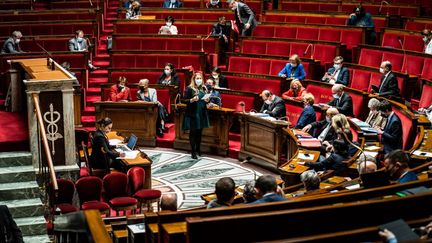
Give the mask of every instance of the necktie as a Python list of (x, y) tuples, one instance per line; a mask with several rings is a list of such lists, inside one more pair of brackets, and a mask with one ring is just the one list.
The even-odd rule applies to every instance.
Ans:
[(238, 17), (240, 23), (243, 23), (241, 19), (240, 14), (238, 8), (236, 10)]
[(340, 99), (341, 98), (336, 99), (336, 107), (339, 107), (339, 103)]

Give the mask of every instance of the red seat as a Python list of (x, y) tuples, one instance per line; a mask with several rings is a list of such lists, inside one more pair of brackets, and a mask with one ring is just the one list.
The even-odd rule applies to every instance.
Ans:
[[(420, 56), (409, 55), (411, 56), (405, 56), (405, 59), (403, 69), (402, 67), (402, 72), (405, 72), (411, 75), (420, 76), (423, 70), (424, 58)], [(431, 69), (432, 67), (432, 66), (430, 67)]]
[(133, 214), (137, 206), (137, 200), (134, 198), (128, 196), (127, 191), (128, 191), (127, 186), (127, 175), (123, 173), (116, 172), (114, 173), (108, 174), (103, 178), (103, 182), (104, 196), (106, 200), (114, 211), (118, 214), (119, 211), (124, 211), (125, 216), (127, 210), (132, 210)]
[(284, 42), (268, 42), (267, 45), (268, 47), (266, 53), (268, 55), (276, 55), (285, 56), (289, 56), (290, 51), (291, 47), (290, 43)]
[(421, 74), (421, 78), (425, 79), (432, 80), (432, 58), (425, 58), (424, 61), (423, 69)]
[(401, 38), (401, 42), (403, 41), (401, 36), (400, 34), (390, 33), (385, 32), (383, 35), (382, 42), (381, 46), (385, 47), (389, 47), (394, 48), (403, 49), (403, 48), (400, 43), (398, 39), (399, 36)]
[(405, 25), (405, 29), (408, 30), (414, 30), (421, 31), (426, 28), (426, 24), (421, 22), (417, 22), (408, 20)]
[(271, 37), (287, 38), (296, 39), (297, 33), (297, 27), (291, 26), (276, 26), (275, 28), (275, 32), (273, 36)]
[(280, 71), (286, 66), (287, 62), (288, 61), (282, 60), (272, 60), (271, 63), (270, 71), (270, 75), (277, 76)]
[(275, 15), (270, 14), (266, 14), (265, 16), (264, 14), (265, 22), (288, 22), (285, 17), (284, 15), (279, 15), (273, 14)]
[(363, 91), (367, 91), (369, 87), (369, 85), (371, 74), (369, 71), (354, 69), (352, 73), (352, 80), (350, 84), (350, 87), (354, 89), (362, 90)]
[(307, 16), (306, 21), (307, 24), (325, 24), (326, 20), (327, 19), (323, 17)]
[(410, 150), (413, 144), (413, 141), (415, 137), (416, 132), (415, 132), (411, 118), (409, 117), (404, 113), (398, 109), (392, 109), (395, 113), (400, 119), (402, 124), (402, 128), (403, 132), (402, 137), (403, 144), (402, 149), (405, 150)]
[(321, 86), (320, 86), (313, 84), (309, 84), (306, 88), (306, 90), (314, 95), (316, 104), (321, 103), (326, 103), (333, 99), (332, 96), (331, 87)]
[(328, 63), (333, 63), (333, 60), (336, 55), (336, 47), (337, 46), (316, 44), (314, 47), (314, 54), (313, 56), (315, 60), (320, 60), (321, 65), (330, 64)]
[(286, 117), (287, 115), (289, 122), (292, 124), (289, 126), (294, 127), (295, 127), (297, 123), (301, 113), (303, 111), (303, 107), (290, 104), (285, 104), (286, 110)]
[(75, 186), (73, 182), (69, 180), (65, 179), (57, 179), (58, 189), (55, 205), (56, 208), (60, 209), (60, 212), (63, 214), (74, 212), (79, 210), (73, 205), (73, 204), (72, 200), (75, 192)]
[(383, 55), (381, 51), (368, 49), (362, 48), (360, 54), (359, 62), (357, 62), (361, 65), (369, 66), (379, 68), (383, 59), (382, 56)]
[(251, 58), (250, 63), (250, 67), (251, 67), (249, 72), (253, 74), (262, 74), (267, 75), (271, 72), (270, 71), (271, 60), (267, 59)]
[(427, 108), (431, 106), (432, 104), (432, 86), (429, 84), (425, 84), (423, 85), (422, 94), (419, 103), (419, 108)]
[(341, 37), (340, 39), (341, 32), (339, 29), (321, 28), (319, 32), (319, 35), (318, 40), (325, 41), (331, 41), (340, 42)]
[(385, 51), (387, 52), (383, 52), (383, 55), (382, 60), (385, 61), (390, 61), (392, 65), (392, 70), (395, 71), (401, 71), (403, 66), (404, 60), (404, 55), (402, 54), (389, 52)]
[(253, 32), (253, 36), (258, 37), (274, 37), (274, 26), (266, 26), (258, 25), (254, 30)]
[(161, 196), (161, 191), (148, 188), (144, 188), (145, 174), (145, 170), (140, 167), (133, 167), (128, 170), (127, 174), (129, 187), (130, 191), (134, 198), (138, 200), (140, 204), (140, 209), (142, 213), (142, 204), (146, 204), (149, 211), (153, 211), (152, 208), (153, 208), (151, 204), (154, 202), (157, 202), (157, 211), (159, 211), (159, 200)]
[(346, 44), (348, 50), (350, 50), (354, 47), (356, 47), (360, 44), (362, 43), (363, 37), (363, 32), (362, 30), (354, 29), (352, 30), (341, 30), (341, 37), (340, 42), (344, 44)]
[(306, 23), (306, 16), (295, 15), (285, 16), (285, 21), (283, 22), (292, 23)]
[(353, 104), (353, 111), (354, 117), (361, 118), (362, 114), (366, 114), (368, 110), (367, 108), (367, 104), (365, 103), (364, 96), (360, 95), (362, 94), (353, 93), (349, 93), (349, 94), (352, 98)]
[[(319, 11), (322, 12), (338, 12), (338, 5), (333, 3), (319, 3)], [(336, 19), (335, 17), (334, 19)]]
[[(296, 54), (302, 57), (304, 53), (307, 48), (308, 44), (306, 43), (291, 43), (291, 46), (290, 55), (292, 55)], [(312, 50), (309, 48), (308, 52), (306, 54), (307, 57), (309, 57)]]
[(254, 102), (255, 98), (251, 96), (244, 96), (232, 94), (221, 93), (221, 98), (223, 103), (223, 107), (234, 109), (238, 111), (240, 111), (238, 106), (239, 102), (244, 102), (245, 106), (244, 107), (246, 112), (250, 111), (250, 110), (254, 109)]
[(251, 54), (266, 54), (267, 47), (267, 43), (263, 41), (249, 40), (243, 40), (242, 43), (242, 53)]
[(299, 11), (300, 11), (300, 2), (282, 2), (282, 10)]
[(226, 76), (229, 81), (230, 79), (230, 89), (235, 90), (246, 91), (250, 92), (259, 93), (263, 91), (264, 90), (269, 90), (273, 93), (279, 96), (281, 95), (281, 82), (279, 79), (275, 79), (267, 80), (259, 78), (254, 78), (234, 76)]
[(297, 30), (297, 34), (296, 38), (299, 39), (316, 40), (318, 40), (319, 32), (319, 28), (310, 28), (298, 27)]
[(250, 62), (249, 58), (239, 57), (229, 57), (229, 62), (228, 71), (231, 72), (245, 72), (245, 73), (249, 72)]
[(319, 10), (319, 4), (315, 3), (309, 3), (301, 2), (300, 5), (300, 10), (303, 11), (314, 11), (318, 12)]
[(88, 176), (79, 179), (76, 183), (76, 187), (78, 195), (80, 202), (81, 208), (85, 210), (90, 209), (96, 209), (102, 212), (108, 213), (110, 208), (108, 204), (100, 201), (101, 197), (102, 187), (102, 183), (103, 183), (101, 179), (95, 176)]
[(419, 35), (405, 35), (404, 42), (404, 49), (407, 50), (415, 51), (419, 52), (423, 52), (424, 43), (421, 36)]

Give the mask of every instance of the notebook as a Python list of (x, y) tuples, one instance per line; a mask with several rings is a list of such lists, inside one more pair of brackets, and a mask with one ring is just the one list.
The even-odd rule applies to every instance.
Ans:
[(392, 232), (395, 236), (398, 242), (409, 241), (415, 241), (420, 239), (418, 235), (414, 233), (410, 227), (404, 220), (400, 219), (399, 220), (393, 221), (379, 226), (379, 229), (382, 230), (386, 229)]

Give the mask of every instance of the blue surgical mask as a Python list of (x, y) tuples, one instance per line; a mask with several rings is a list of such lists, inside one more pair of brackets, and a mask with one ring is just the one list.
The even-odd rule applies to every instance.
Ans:
[(335, 64), (332, 66), (336, 69), (339, 69), (341, 67), (340, 64)]
[(202, 79), (195, 79), (195, 82), (197, 86), (203, 85), (202, 84)]
[(333, 98), (338, 99), (341, 97), (337, 94), (332, 94)]

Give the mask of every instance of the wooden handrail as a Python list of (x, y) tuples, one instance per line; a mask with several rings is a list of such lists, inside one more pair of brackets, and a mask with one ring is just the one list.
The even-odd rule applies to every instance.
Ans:
[(50, 151), (48, 143), (48, 140), (46, 136), (46, 132), (43, 121), (39, 103), (39, 99), (37, 94), (32, 94), (32, 97), (34, 105), (36, 112), (38, 122), (40, 126), (41, 134), (44, 148), (45, 154), (47, 158), (47, 162), (48, 164), (50, 177), (52, 182), (53, 188), (55, 192), (58, 191), (58, 186), (54, 168), (52, 159), (51, 155), (49, 151)]

